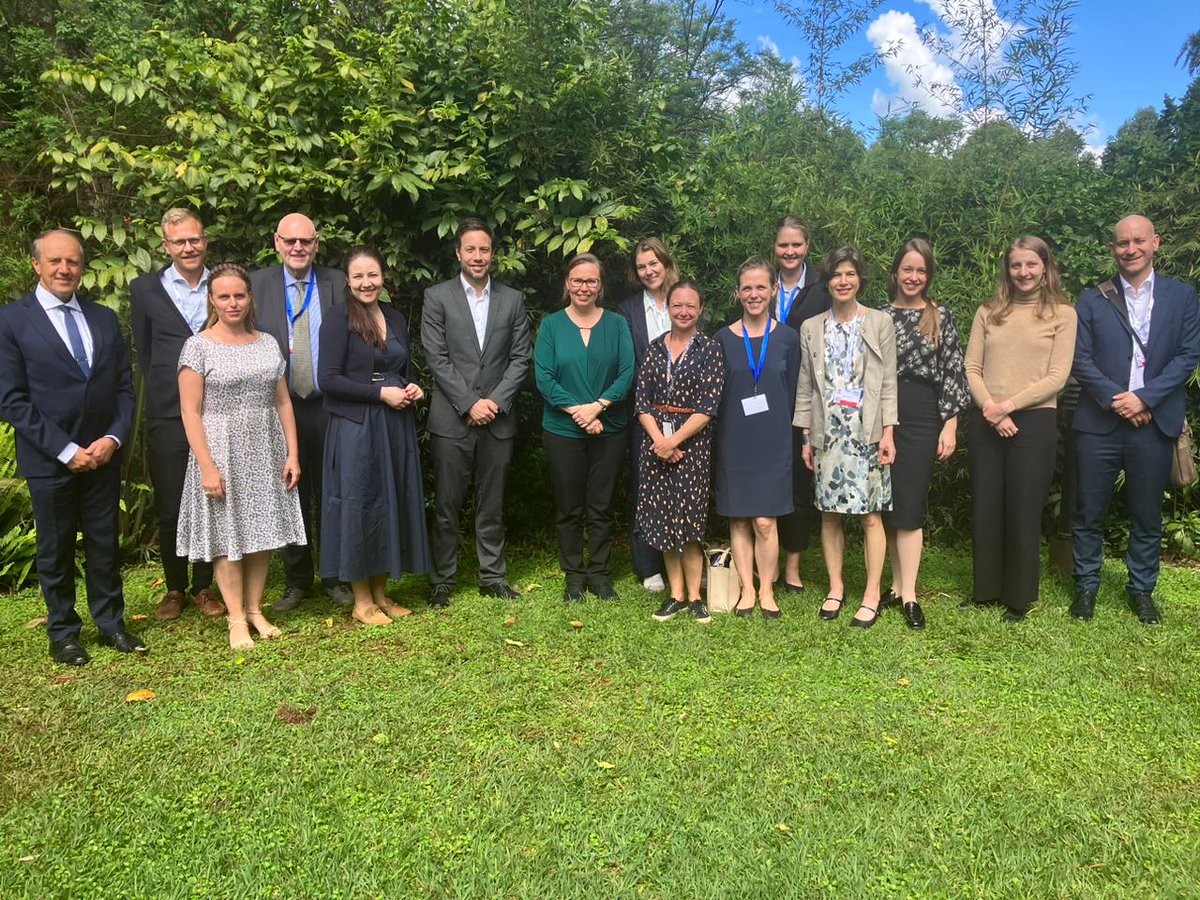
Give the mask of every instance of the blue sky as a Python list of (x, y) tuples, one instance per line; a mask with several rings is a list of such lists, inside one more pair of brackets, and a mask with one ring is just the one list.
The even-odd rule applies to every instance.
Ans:
[[(1187, 35), (1200, 29), (1200, 4), (1193, 0), (1080, 0), (1074, 12), (1073, 55), (1080, 68), (1075, 84), (1078, 93), (1092, 95), (1082, 125), (1089, 129), (1085, 136), (1089, 145), (1100, 147), (1141, 107), (1161, 108), (1164, 95), (1180, 97), (1189, 83), (1185, 70), (1174, 62)], [(776, 11), (773, 3), (756, 0), (726, 0), (725, 13), (738, 22), (739, 37), (755, 49), (772, 43), (785, 60), (801, 52), (801, 34)], [(902, 89), (882, 65), (838, 102), (839, 109), (853, 124), (870, 129), (876, 122), (877, 99), (895, 96)], [(872, 18), (873, 23), (887, 12), (912, 15), (917, 26), (939, 23), (933, 4), (961, 2), (957, 0), (886, 0)], [(861, 54), (873, 49), (865, 30), (844, 48), (847, 55)], [(904, 20), (893, 15), (877, 26), (877, 34), (895, 30)], [(897, 71), (895, 78), (904, 81), (904, 76)]]

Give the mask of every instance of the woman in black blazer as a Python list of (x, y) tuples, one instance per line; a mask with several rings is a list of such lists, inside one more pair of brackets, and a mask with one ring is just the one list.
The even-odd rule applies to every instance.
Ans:
[(411, 611), (392, 603), (385, 594), (387, 579), (408, 572), (427, 572), (430, 562), (415, 418), (412, 405), (422, 400), (425, 392), (413, 381), (406, 319), (399, 311), (379, 303), (383, 288), (383, 262), (379, 254), (369, 247), (352, 248), (345, 264), (349, 294), (344, 307), (333, 306), (321, 325), (319, 383), (329, 415), (324, 454), (320, 555), (321, 576), (350, 583), (354, 596), (353, 618), (368, 625), (385, 625)]

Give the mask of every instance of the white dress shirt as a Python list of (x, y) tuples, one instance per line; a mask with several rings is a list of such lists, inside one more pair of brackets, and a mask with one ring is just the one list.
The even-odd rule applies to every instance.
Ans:
[[(1135, 288), (1122, 276), (1120, 280), (1125, 299), (1131, 325), (1140, 338), (1143, 344), (1148, 344), (1153, 306), (1153, 293), (1154, 273), (1152, 269), (1150, 274), (1139, 288)], [(1131, 336), (1132, 352), (1129, 385), (1129, 391), (1135, 391), (1144, 387), (1145, 358), (1137, 342)]]
[(194, 335), (203, 329), (207, 319), (207, 288), (209, 276), (209, 270), (206, 266), (197, 285), (193, 288), (173, 264), (165, 269), (161, 276), (161, 283)]
[(773, 304), (773, 315), (778, 321), (783, 321), (782, 310), (781, 295), (784, 294), (792, 298), (793, 304), (796, 297), (792, 297), (793, 291), (798, 294), (805, 286), (807, 281), (807, 263), (802, 266), (800, 277), (795, 288), (791, 291), (785, 291), (781, 281), (777, 289)]
[(643, 299), (648, 338), (651, 342), (664, 333), (670, 330), (671, 325), (666, 303), (660, 308), (652, 295), (647, 291), (643, 291)]
[(477, 291), (460, 272), (460, 281), (463, 287), (471, 313), (479, 346), (482, 351), (486, 335), (487, 320), (490, 304), (490, 276), (482, 291)]

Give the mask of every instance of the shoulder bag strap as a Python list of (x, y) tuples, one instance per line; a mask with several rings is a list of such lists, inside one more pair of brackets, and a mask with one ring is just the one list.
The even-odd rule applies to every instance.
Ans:
[(1097, 285), (1098, 290), (1109, 300), (1116, 312), (1121, 323), (1137, 344), (1143, 355), (1143, 359), (1147, 358), (1148, 354), (1147, 348), (1129, 320), (1127, 310), (1118, 303), (1118, 292), (1113, 279), (1109, 279)]

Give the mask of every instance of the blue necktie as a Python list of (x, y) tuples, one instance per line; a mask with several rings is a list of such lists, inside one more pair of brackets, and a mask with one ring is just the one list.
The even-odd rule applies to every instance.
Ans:
[(80, 330), (73, 314), (73, 309), (64, 303), (60, 308), (64, 316), (67, 333), (72, 353), (81, 370), (85, 377), (90, 377), (91, 367), (87, 359)]

